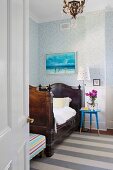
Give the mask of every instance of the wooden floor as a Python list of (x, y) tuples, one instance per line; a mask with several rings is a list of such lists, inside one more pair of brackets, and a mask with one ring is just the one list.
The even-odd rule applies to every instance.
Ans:
[[(102, 134), (109, 135), (113, 135), (113, 129), (109, 129), (106, 131), (99, 130), (101, 131), (99, 131), (101, 135)], [(93, 130), (93, 128), (91, 131), (87, 129), (86, 129), (83, 131), (90, 133), (98, 133), (97, 130)]]

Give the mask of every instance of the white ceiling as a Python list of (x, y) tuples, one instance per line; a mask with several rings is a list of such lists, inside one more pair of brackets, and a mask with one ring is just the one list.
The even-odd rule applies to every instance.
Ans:
[[(29, 3), (30, 9), (30, 17), (34, 19), (35, 21), (40, 22), (46, 22), (50, 21), (66, 19), (66, 18), (70, 18), (71, 17), (65, 14), (63, 14), (62, 10), (63, 4), (63, 0), (30, 0), (30, 5)], [(113, 0), (86, 0), (85, 6), (84, 8), (84, 12), (82, 13), (94, 11), (106, 9), (104, 8), (108, 6), (110, 7), (113, 7)]]

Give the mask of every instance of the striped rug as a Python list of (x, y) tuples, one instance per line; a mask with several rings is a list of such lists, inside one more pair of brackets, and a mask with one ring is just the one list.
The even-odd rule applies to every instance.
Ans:
[(92, 134), (83, 133), (81, 134), (77, 133), (73, 133), (70, 137), (65, 140), (62, 144), (58, 145), (56, 149), (55, 150), (55, 154), (50, 158), (34, 158), (31, 162), (31, 170), (113, 170), (113, 136), (102, 135), (98, 136), (99, 135), (90, 133)]

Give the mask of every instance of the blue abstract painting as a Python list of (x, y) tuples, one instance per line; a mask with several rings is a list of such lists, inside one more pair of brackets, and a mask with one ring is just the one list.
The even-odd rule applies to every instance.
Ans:
[(47, 54), (46, 57), (46, 70), (48, 74), (60, 74), (75, 73), (76, 67), (76, 53), (74, 52), (69, 52), (67, 53), (50, 54)]

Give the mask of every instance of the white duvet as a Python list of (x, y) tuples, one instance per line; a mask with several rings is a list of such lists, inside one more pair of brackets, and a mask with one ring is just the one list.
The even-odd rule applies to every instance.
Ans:
[(63, 108), (53, 108), (54, 117), (55, 117), (56, 124), (60, 125), (64, 123), (72, 117), (76, 115), (76, 111), (70, 107), (67, 106)]

